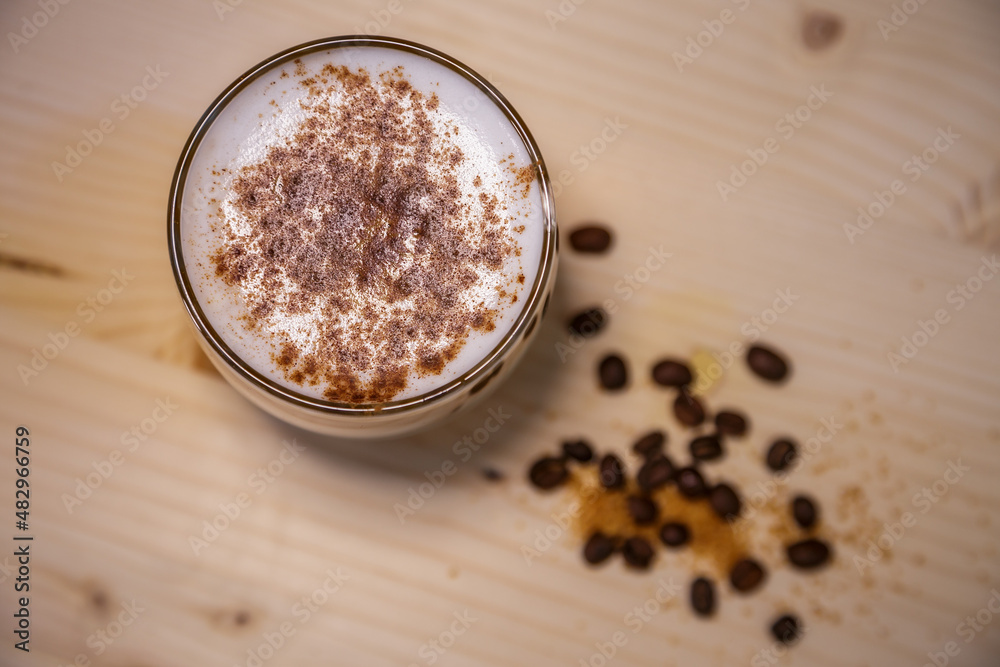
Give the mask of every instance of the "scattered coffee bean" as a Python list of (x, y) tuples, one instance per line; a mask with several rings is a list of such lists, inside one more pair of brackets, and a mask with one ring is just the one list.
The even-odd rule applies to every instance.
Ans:
[(592, 447), (583, 439), (574, 441), (567, 441), (562, 443), (562, 449), (566, 457), (571, 458), (583, 463), (591, 461), (594, 455)]
[[(726, 454), (727, 437), (743, 437), (750, 431), (747, 416), (737, 409), (726, 409), (713, 414), (714, 429), (698, 429), (687, 443), (693, 464), (678, 469), (664, 451), (668, 435), (661, 429), (652, 430), (640, 436), (630, 448), (643, 461), (635, 477), (639, 491), (624, 492), (626, 514), (638, 533), (655, 533), (665, 547), (675, 549), (691, 543), (692, 535), (689, 525), (673, 519), (660, 524), (660, 506), (650, 493), (672, 482), (687, 499), (706, 499), (716, 515), (727, 522), (742, 515), (742, 500), (738, 491), (725, 481), (710, 485), (699, 470), (700, 462), (717, 460)], [(671, 408), (679, 423), (689, 428), (700, 428), (709, 417), (704, 404), (687, 390), (694, 379), (690, 366), (679, 360), (665, 357), (655, 364), (651, 374), (656, 385), (678, 388)], [(657, 554), (648, 537), (609, 535), (599, 530), (592, 532), (582, 548), (585, 561), (593, 566), (605, 562), (619, 550), (630, 569), (649, 570)], [(594, 460), (594, 450), (585, 439), (562, 442), (562, 455), (538, 458), (529, 471), (530, 481), (540, 489), (553, 489), (570, 478), (570, 461), (585, 463)], [(754, 374), (774, 384), (784, 381), (790, 374), (790, 364), (782, 354), (761, 344), (749, 348), (745, 360)], [(805, 570), (822, 567), (833, 558), (830, 544), (812, 537), (785, 546), (790, 565)], [(748, 556), (734, 563), (728, 575), (732, 589), (742, 594), (760, 589), (769, 575), (761, 562)], [(598, 372), (601, 388), (615, 391), (629, 385), (629, 371), (623, 356), (611, 352), (599, 362)], [(690, 602), (695, 614), (704, 618), (716, 613), (716, 581), (702, 576), (691, 581)], [(598, 467), (600, 484), (607, 490), (621, 490), (632, 486), (621, 459), (613, 453), (601, 457)], [(765, 454), (765, 462), (772, 471), (784, 471), (797, 460), (799, 446), (789, 437), (774, 439)], [(568, 325), (573, 333), (588, 337), (593, 336), (607, 324), (609, 315), (599, 307), (577, 314)], [(819, 521), (819, 509), (812, 498), (802, 493), (791, 498), (790, 509), (797, 526), (811, 530)], [(769, 628), (773, 637), (784, 645), (792, 645), (802, 637), (801, 621), (791, 613), (778, 617)], [(584, 252), (601, 252), (609, 246), (610, 236), (599, 243), (592, 241), (593, 229), (579, 229), (570, 236), (575, 248)], [(485, 467), (482, 474), (489, 479), (501, 479), (503, 474)], [(734, 545), (720, 543), (720, 557), (725, 558)], [(621, 522), (621, 508), (614, 499), (609, 507)], [(609, 518), (602, 507), (595, 521), (599, 524)], [(714, 539), (710, 534), (699, 538), (699, 543)]]
[(600, 482), (606, 489), (618, 489), (624, 486), (624, 468), (621, 460), (613, 454), (607, 454), (602, 459), (599, 466), (599, 476)]
[(610, 354), (602, 359), (599, 364), (598, 372), (600, 384), (604, 389), (611, 391), (622, 389), (626, 386), (628, 379), (628, 374), (625, 362), (621, 357), (615, 354)]
[(715, 416), (715, 425), (719, 433), (727, 436), (740, 437), (745, 435), (747, 431), (747, 420), (745, 416), (738, 412), (730, 410), (719, 411)]
[(786, 645), (794, 644), (798, 639), (800, 635), (800, 625), (798, 620), (794, 615), (786, 614), (777, 619), (771, 626), (771, 633), (776, 640)]
[(771, 624), (771, 633), (780, 643), (787, 645), (794, 644), (799, 638), (799, 620), (790, 614), (786, 614)]
[(676, 472), (675, 477), (679, 490), (685, 497), (692, 498), (704, 497), (708, 492), (704, 479), (699, 470), (693, 467), (685, 467)]
[(725, 483), (719, 483), (712, 488), (709, 494), (710, 503), (719, 517), (725, 520), (738, 517), (741, 511), (742, 503), (736, 491), (729, 485)]
[(638, 525), (647, 525), (655, 522), (659, 515), (659, 509), (653, 500), (644, 496), (633, 496), (627, 497), (627, 509), (634, 522)]
[(715, 587), (713, 581), (704, 577), (698, 577), (692, 583), (690, 591), (690, 602), (693, 609), (697, 615), (704, 617), (711, 616), (715, 610)]
[(766, 576), (763, 567), (755, 560), (751, 558), (745, 558), (736, 563), (733, 567), (730, 574), (730, 581), (734, 589), (742, 593), (750, 592), (760, 586), (763, 582)]
[(642, 466), (636, 476), (636, 480), (640, 488), (647, 492), (661, 487), (670, 482), (675, 474), (675, 467), (670, 459), (664, 455), (659, 455), (647, 460)]
[(599, 531), (591, 535), (584, 547), (583, 553), (586, 561), (591, 564), (598, 564), (604, 561), (612, 555), (615, 550), (615, 541), (611, 538)]
[(749, 348), (746, 358), (748, 365), (753, 373), (764, 380), (774, 383), (782, 382), (787, 376), (790, 369), (784, 357), (774, 350), (768, 347), (760, 345), (755, 345)]
[(666, 440), (666, 434), (662, 431), (654, 430), (641, 437), (633, 444), (632, 448), (633, 452), (645, 459), (650, 459), (662, 453)]
[(635, 568), (642, 569), (647, 569), (650, 565), (655, 554), (654, 550), (648, 541), (644, 538), (636, 536), (626, 540), (622, 548), (622, 554), (627, 564)]
[(608, 250), (611, 244), (612, 238), (610, 231), (605, 227), (601, 225), (592, 224), (575, 228), (569, 235), (571, 247), (578, 252), (585, 253), (602, 253)]
[(597, 334), (607, 323), (609, 318), (606, 312), (601, 308), (597, 307), (586, 310), (576, 315), (569, 321), (568, 326), (570, 331), (585, 338), (589, 338)]
[(529, 473), (529, 478), (532, 483), (540, 489), (547, 490), (555, 488), (565, 482), (568, 476), (568, 471), (562, 458), (550, 457), (547, 456), (540, 459), (531, 466)]
[(792, 514), (794, 519), (799, 526), (806, 529), (810, 528), (816, 523), (818, 516), (818, 511), (816, 505), (809, 497), (802, 495), (796, 495), (792, 501)]
[(690, 531), (686, 525), (678, 522), (667, 522), (661, 527), (659, 535), (661, 540), (666, 546), (673, 547), (677, 547), (682, 546), (688, 542), (690, 538)]
[(676, 419), (682, 424), (691, 428), (699, 426), (705, 421), (706, 415), (705, 410), (701, 402), (696, 398), (684, 391), (680, 391), (673, 404), (673, 412)]
[(788, 546), (787, 555), (791, 564), (802, 569), (812, 569), (820, 567), (829, 561), (831, 553), (829, 545), (824, 541), (814, 538), (810, 538)]
[(662, 386), (673, 387), (682, 387), (690, 384), (693, 380), (692, 373), (688, 365), (683, 362), (673, 359), (667, 359), (659, 361), (655, 364), (652, 370), (652, 377), (655, 383)]
[(696, 460), (703, 461), (708, 461), (720, 458), (723, 454), (723, 448), (720, 439), (715, 435), (705, 435), (694, 438), (689, 444), (690, 455)]
[(493, 482), (498, 482), (504, 480), (504, 474), (499, 470), (495, 468), (487, 466), (481, 469), (481, 473), (486, 480)]
[(791, 439), (782, 438), (773, 442), (766, 455), (766, 465), (773, 471), (781, 471), (787, 468), (795, 459), (797, 455), (797, 446)]

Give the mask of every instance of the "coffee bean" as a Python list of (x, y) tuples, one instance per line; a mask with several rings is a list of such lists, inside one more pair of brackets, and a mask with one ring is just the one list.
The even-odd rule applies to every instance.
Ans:
[(676, 472), (675, 477), (679, 490), (685, 497), (692, 498), (704, 497), (708, 492), (705, 482), (699, 470), (693, 467), (685, 467)]
[(789, 365), (782, 355), (771, 348), (760, 345), (754, 345), (748, 349), (746, 359), (751, 371), (759, 377), (769, 382), (776, 383), (783, 381), (787, 377), (789, 370)]
[(725, 520), (738, 517), (741, 511), (742, 503), (736, 491), (729, 485), (725, 483), (719, 483), (712, 488), (709, 494), (710, 503), (719, 517)]
[(715, 586), (712, 580), (704, 577), (698, 577), (692, 583), (690, 590), (690, 601), (692, 608), (697, 615), (704, 617), (711, 616), (715, 610)]
[(746, 416), (741, 413), (730, 410), (724, 410), (715, 414), (715, 423), (717, 431), (722, 434), (727, 436), (740, 437), (746, 434), (748, 427)]
[(666, 434), (662, 431), (658, 430), (654, 430), (641, 437), (632, 445), (632, 451), (645, 459), (649, 459), (661, 454), (666, 440)]
[(677, 547), (682, 546), (688, 542), (690, 538), (690, 533), (688, 527), (684, 524), (677, 522), (669, 522), (662, 525), (659, 535), (664, 545), (671, 547)]
[(636, 476), (636, 480), (640, 488), (647, 492), (663, 486), (671, 481), (675, 473), (675, 467), (670, 459), (664, 455), (659, 455), (647, 460), (642, 466)]
[(575, 441), (567, 441), (562, 443), (562, 449), (566, 457), (574, 459), (580, 462), (588, 462), (592, 460), (594, 455), (592, 447), (583, 439)]
[(609, 318), (606, 312), (601, 308), (597, 307), (583, 311), (573, 317), (568, 323), (568, 327), (571, 332), (586, 338), (594, 337), (607, 323)]
[(786, 645), (794, 644), (799, 639), (800, 633), (800, 625), (798, 620), (794, 615), (786, 614), (777, 619), (771, 626), (771, 633), (776, 640)]
[(607, 454), (602, 459), (599, 466), (599, 478), (602, 485), (608, 489), (618, 489), (624, 486), (624, 468), (621, 460), (613, 454)]
[(747, 593), (759, 587), (763, 582), (765, 578), (765, 572), (760, 563), (751, 558), (746, 558), (737, 562), (733, 567), (730, 574), (730, 581), (734, 589), (742, 593)]
[(504, 474), (499, 470), (495, 468), (487, 466), (482, 468), (481, 472), (484, 478), (492, 482), (498, 482), (504, 480)]
[(568, 476), (568, 471), (562, 458), (550, 457), (546, 456), (541, 458), (532, 465), (529, 472), (529, 478), (532, 483), (540, 489), (547, 490), (552, 489), (564, 483)]
[(659, 510), (655, 502), (651, 499), (647, 497), (634, 495), (627, 498), (627, 509), (634, 522), (638, 525), (647, 525), (655, 522), (659, 515)]
[(569, 236), (571, 247), (578, 252), (585, 253), (602, 253), (608, 250), (611, 244), (612, 238), (610, 231), (606, 227), (596, 224), (585, 226), (581, 226), (574, 229)]
[(586, 561), (591, 564), (597, 564), (603, 562), (612, 555), (616, 548), (615, 541), (611, 538), (599, 531), (591, 535), (584, 547), (583, 554)]
[(722, 444), (718, 437), (714, 435), (704, 435), (694, 438), (689, 444), (689, 450), (691, 455), (695, 460), (704, 461), (714, 460), (720, 458), (723, 454), (723, 449)]
[(787, 555), (791, 564), (802, 569), (814, 569), (822, 566), (829, 561), (831, 554), (830, 546), (824, 541), (814, 538), (810, 538), (788, 546)]
[(626, 540), (622, 548), (623, 557), (627, 564), (635, 568), (642, 569), (646, 569), (650, 566), (655, 554), (653, 549), (649, 542), (644, 538), (636, 536)]
[(705, 421), (706, 415), (705, 410), (701, 402), (696, 398), (692, 396), (685, 391), (681, 391), (676, 398), (673, 404), (673, 412), (676, 419), (682, 424), (688, 427), (696, 427), (700, 425)]
[(766, 455), (766, 465), (773, 471), (781, 471), (787, 468), (795, 459), (797, 455), (797, 446), (791, 439), (783, 438), (773, 442)]
[(796, 522), (800, 527), (808, 529), (816, 523), (818, 516), (818, 511), (816, 505), (809, 497), (802, 495), (796, 495), (792, 501), (792, 514)]
[(621, 357), (615, 354), (610, 354), (602, 359), (599, 364), (598, 372), (600, 384), (604, 389), (611, 391), (621, 389), (625, 387), (628, 381), (628, 374), (625, 362)]
[(688, 365), (681, 361), (673, 359), (665, 359), (656, 363), (652, 370), (652, 377), (655, 383), (662, 386), (671, 387), (682, 387), (690, 384), (693, 380), (692, 373)]

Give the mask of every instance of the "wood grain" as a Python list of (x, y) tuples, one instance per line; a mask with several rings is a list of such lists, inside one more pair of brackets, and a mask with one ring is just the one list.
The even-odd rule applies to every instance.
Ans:
[[(556, 299), (538, 341), (508, 383), (478, 407), (429, 433), (389, 442), (335, 442), (288, 428), (253, 409), (207, 368), (190, 331), (167, 264), (164, 230), (167, 191), (177, 156), (193, 124), (216, 94), (246, 67), (292, 44), (361, 29), (389, 2), (243, 2), (223, 13), (211, 2), (68, 3), (34, 36), (0, 58), (0, 115), (3, 119), (0, 191), (0, 428), (9, 435), (19, 423), (32, 428), (32, 652), (23, 656), (5, 632), (0, 664), (149, 665), (250, 665), (262, 646), (269, 665), (601, 665), (599, 650), (621, 632), (618, 665), (732, 665), (768, 659), (770, 620), (791, 608), (806, 622), (806, 639), (776, 665), (918, 665), (956, 641), (955, 665), (989, 665), (1000, 652), (1000, 623), (988, 625), (967, 644), (957, 628), (1000, 588), (997, 476), (1000, 472), (1000, 281), (986, 280), (971, 299), (954, 297), (996, 253), (1000, 230), (1000, 8), (988, 1), (927, 2), (884, 38), (893, 2), (625, 1), (460, 3), (452, 0), (403, 0), (383, 32), (432, 45), (492, 79), (525, 118), (561, 186), (557, 204), (561, 225), (604, 219), (617, 231), (613, 251), (601, 259), (563, 253)], [(712, 565), (687, 555), (661, 559), (652, 573), (636, 576), (616, 563), (595, 571), (581, 564), (578, 536), (565, 531), (530, 564), (523, 555), (570, 500), (529, 490), (523, 474), (530, 461), (568, 437), (587, 435), (604, 450), (625, 451), (634, 437), (655, 425), (669, 429), (675, 449), (684, 443), (646, 374), (658, 356), (722, 352), (747, 338), (778, 292), (796, 296), (764, 335), (794, 360), (794, 379), (780, 390), (761, 386), (736, 362), (708, 395), (712, 406), (739, 405), (752, 416), (752, 435), (711, 471), (751, 493), (769, 479), (759, 460), (769, 438), (787, 432), (805, 443), (827, 419), (843, 425), (755, 518), (750, 543), (772, 571), (766, 590), (744, 600), (723, 587), (720, 613), (708, 623), (692, 618), (683, 591), (639, 624), (629, 614), (655, 597), (661, 582), (682, 584)], [(812, 577), (788, 571), (772, 534), (789, 493), (804, 490), (819, 498), (838, 557), (832, 567)], [(577, 309), (608, 300), (616, 310), (609, 330), (561, 360), (562, 322)], [(623, 352), (634, 374), (629, 391), (611, 397), (598, 392), (593, 368), (609, 349)], [(838, 16), (844, 31), (827, 49), (809, 50), (802, 41), (802, 22), (817, 8)], [(886, 356), (942, 309), (949, 319), (912, 360), (893, 368)], [(907, 511), (917, 522), (861, 575), (854, 559)], [(114, 129), (61, 181), (52, 167), (106, 117)], [(770, 138), (779, 149), (724, 201), (717, 185)], [(906, 189), (852, 244), (844, 228), (898, 179)], [(450, 460), (458, 470), (402, 523), (396, 508)], [(81, 329), (35, 378), (18, 371), (71, 322)], [(680, 71), (673, 57), (725, 10), (733, 20)], [(913, 498), (959, 461), (969, 468), (924, 514)], [(511, 416), (466, 462), (461, 441), (482, 426), (491, 409)], [(124, 459), (79, 505), (65, 506), (80, 481), (106, 465), (115, 449)], [(114, 102), (143, 81), (149, 66), (167, 74), (125, 117)], [(949, 128), (958, 136), (915, 181), (906, 168)], [(15, 1), (0, 8), (0, 24), (15, 34), (39, 6)], [(631, 293), (621, 287), (645, 262), (653, 247), (672, 256)], [(822, 87), (831, 94), (791, 132), (779, 123)], [(132, 603), (143, 611), (110, 645), (96, 639)], [(200, 550), (190, 544), (214, 518), (230, 526)], [(0, 607), (15, 608), (9, 559), (3, 565)], [(115, 270), (131, 277), (123, 290), (102, 304)], [(216, 518), (243, 493), (251, 501), (234, 519)], [(269, 658), (266, 641), (284, 625), (288, 636)], [(507, 473), (500, 484), (482, 479), (484, 465)], [(608, 122), (623, 129), (611, 142), (597, 142)], [(162, 423), (155, 422), (157, 401), (176, 406)], [(0, 486), (13, 488), (13, 464), (4, 464)], [(151, 434), (130, 451), (132, 427)], [(452, 643), (441, 655), (427, 642)]]

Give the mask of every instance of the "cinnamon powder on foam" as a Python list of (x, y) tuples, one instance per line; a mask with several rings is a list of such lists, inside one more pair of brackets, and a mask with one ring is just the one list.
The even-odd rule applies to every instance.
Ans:
[[(498, 186), (483, 186), (483, 177), (459, 178), (475, 168), (456, 142), (460, 127), (438, 115), (439, 99), (414, 89), (400, 67), (372, 78), (367, 71), (328, 64), (312, 78), (299, 61), (295, 73), (302, 88), (305, 118), (287, 141), (271, 148), (263, 160), (233, 173), (228, 224), (223, 225), (224, 241), (212, 257), (216, 276), (241, 291), (247, 307), (246, 326), (274, 341), (273, 361), (289, 383), (321, 387), (326, 400), (358, 404), (387, 402), (406, 388), (410, 377), (439, 374), (460, 351), (473, 331), (492, 332), (502, 308), (517, 301), (517, 288), (502, 270), (508, 258), (521, 256), (520, 245), (512, 233)], [(510, 155), (510, 181), (525, 199), (535, 174), (534, 167), (516, 169)]]

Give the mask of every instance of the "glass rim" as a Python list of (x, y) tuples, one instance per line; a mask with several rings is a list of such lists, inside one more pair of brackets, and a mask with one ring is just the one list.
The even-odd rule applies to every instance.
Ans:
[[(557, 235), (554, 213), (554, 198), (541, 152), (521, 117), (502, 94), (486, 79), (459, 61), (439, 51), (411, 41), (384, 36), (346, 35), (315, 40), (292, 47), (263, 60), (243, 73), (224, 89), (209, 106), (195, 125), (182, 150), (172, 179), (167, 211), (168, 243), (171, 267), (186, 310), (202, 338), (228, 367), (253, 386), (288, 403), (311, 411), (346, 416), (368, 416), (380, 413), (398, 413), (441, 400), (465, 385), (473, 386), (493, 371), (519, 339), (535, 315), (541, 316), (542, 302), (554, 270)], [(536, 182), (540, 188), (543, 225), (543, 245), (534, 282), (516, 319), (499, 343), (468, 370), (452, 380), (417, 396), (380, 403), (353, 403), (330, 401), (306, 395), (284, 386), (254, 368), (231, 349), (213, 327), (196, 298), (185, 264), (181, 234), (182, 205), (188, 173), (200, 145), (217, 118), (239, 94), (260, 76), (299, 57), (317, 52), (348, 47), (376, 47), (397, 49), (427, 58), (457, 73), (477, 87), (502, 112), (516, 132), (536, 168)]]

